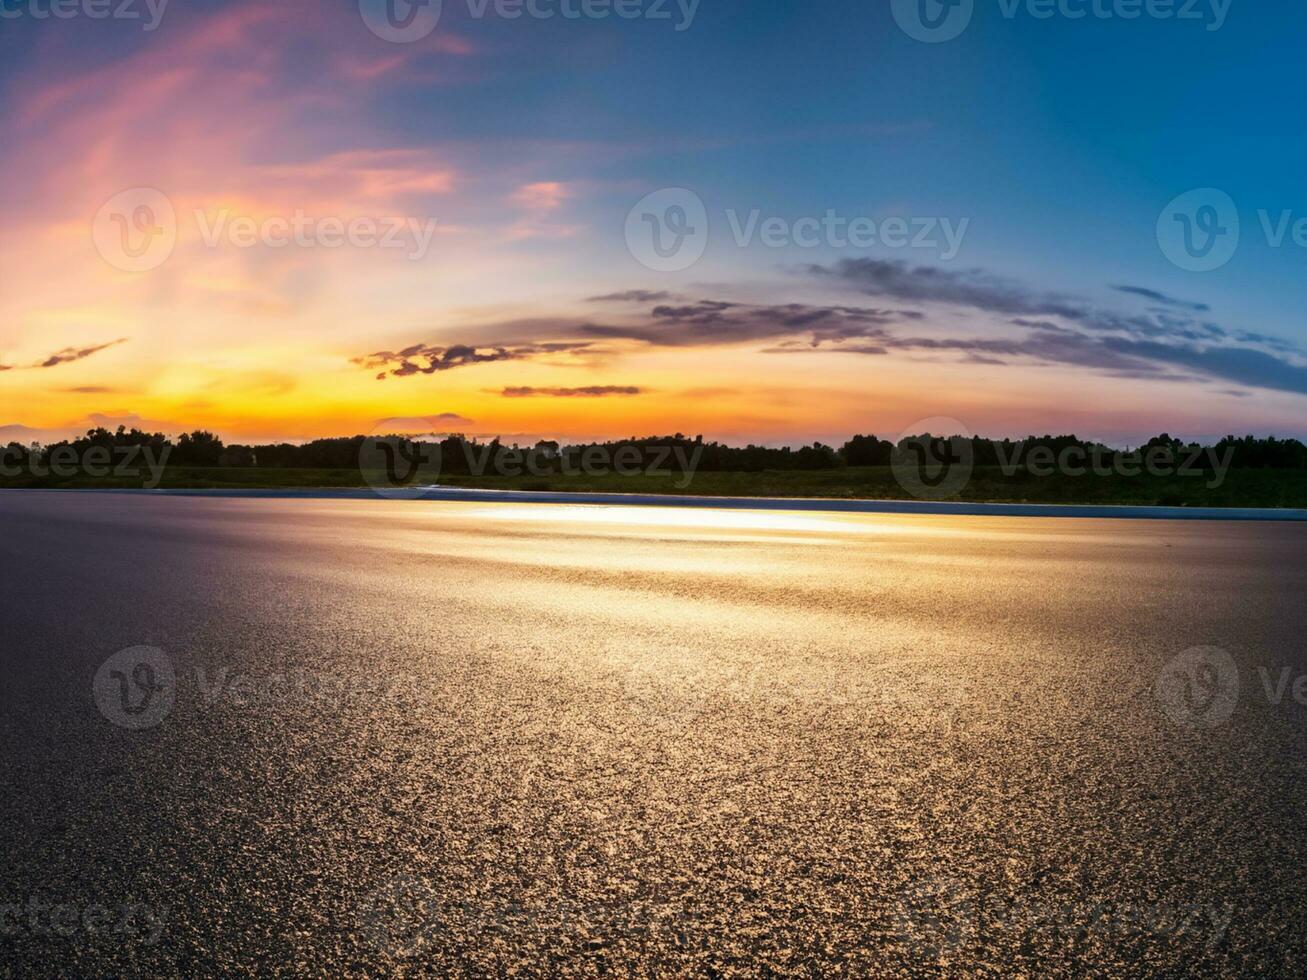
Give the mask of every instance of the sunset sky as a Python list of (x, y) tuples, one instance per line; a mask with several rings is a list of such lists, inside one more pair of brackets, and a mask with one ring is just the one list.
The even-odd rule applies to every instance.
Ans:
[[(449, 431), (525, 439), (692, 433), (732, 442), (837, 442), (857, 431), (891, 437), (927, 418), (948, 417), (985, 436), (1061, 430), (1123, 444), (1161, 431), (1198, 439), (1231, 431), (1307, 436), (1307, 252), (1290, 233), (1274, 248), (1259, 216), (1307, 218), (1307, 132), (1276, 94), (1299, 84), (1295, 43), (1307, 27), (1307, 7), (1234, 2), (1223, 22), (1005, 16), (997, 0), (978, 0), (970, 27), (954, 41), (923, 44), (898, 27), (887, 0), (702, 0), (692, 11), (672, 0), (665, 18), (507, 18), (464, 0), (446, 0), (434, 31), (406, 44), (378, 37), (356, 0), (172, 0), (152, 30), (145, 0), (139, 20), (34, 17), (32, 4), (3, 1), (22, 15), (0, 21), (0, 439), (28, 442), (118, 423), (171, 432), (207, 427), (230, 441), (296, 440), (367, 432), (388, 417), (428, 417)], [(1236, 204), (1242, 239), (1228, 263), (1205, 273), (1170, 262), (1156, 231), (1169, 201), (1197, 188), (1218, 188)], [(686, 268), (665, 272), (642, 263), (640, 201), (665, 187), (706, 207), (707, 251)], [(898, 219), (937, 243), (806, 241), (761, 233), (761, 222), (822, 218)], [(149, 234), (163, 201), (174, 211), (175, 247), (151, 267), (132, 271), (113, 259), (115, 235)], [(395, 219), (399, 248), (327, 244), (334, 224)], [(300, 215), (315, 228), (307, 242), (240, 244), (237, 226), (280, 229)], [(736, 241), (757, 210), (753, 241)]]

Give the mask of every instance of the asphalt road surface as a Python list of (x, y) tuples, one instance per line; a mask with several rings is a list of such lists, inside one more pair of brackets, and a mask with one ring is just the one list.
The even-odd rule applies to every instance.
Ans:
[(0, 697), (0, 976), (563, 974), (567, 975), (1302, 975), (1307, 969), (1307, 573), (1307, 525), (771, 512), (485, 503), (0, 493), (3, 682)]

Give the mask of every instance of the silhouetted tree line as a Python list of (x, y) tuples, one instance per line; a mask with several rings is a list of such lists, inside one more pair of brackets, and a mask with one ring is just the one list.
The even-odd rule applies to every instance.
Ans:
[[(118, 450), (138, 448), (149, 448), (157, 459), (166, 449), (176, 459), (176, 446), (163, 433), (148, 433), (134, 428), (129, 430), (121, 425), (114, 433), (102, 427), (89, 430), (84, 437), (73, 440), (64, 440), (46, 445), (36, 444), (25, 446), (11, 442), (3, 450), (5, 463), (23, 465), (32, 460), (46, 465), (57, 452), (68, 458), (70, 448), (74, 457), (82, 460), (91, 449), (108, 449), (113, 455)], [(195, 465), (218, 465), (197, 462)], [(179, 442), (188, 440), (186, 435)]]
[[(890, 465), (896, 445), (873, 435), (855, 435), (838, 449), (819, 443), (798, 448), (751, 445), (737, 447), (681, 435), (562, 445), (548, 441), (525, 447), (451, 436), (438, 442), (440, 471), (451, 474), (494, 473), (505, 454), (533, 451), (538, 462), (559, 472), (567, 472), (566, 460), (582, 459), (592, 449), (613, 460), (622, 451), (628, 460), (642, 459), (643, 465), (675, 469), (692, 459), (699, 471), (756, 472), (767, 470), (815, 470)], [(120, 427), (114, 433), (104, 428), (91, 429), (83, 438), (43, 446), (10, 444), (3, 452), (5, 463), (21, 465), (30, 458), (44, 462), (60, 447), (70, 447), (79, 457), (92, 448), (150, 447), (156, 455), (166, 450), (169, 466), (343, 469), (358, 469), (367, 436), (319, 439), (303, 444), (227, 445), (215, 434), (203, 430), (184, 434), (175, 441), (162, 434)], [(1058, 454), (1072, 448), (1107, 459), (1155, 451), (1199, 467), (1211, 465), (1210, 449), (1220, 458), (1231, 452), (1231, 467), (1247, 469), (1307, 469), (1307, 446), (1295, 439), (1226, 436), (1212, 447), (1187, 443), (1163, 433), (1135, 450), (1119, 450), (1070, 435), (1033, 436), (1023, 440), (970, 438), (972, 457), (976, 466), (995, 466), (1022, 459), (1039, 446)], [(913, 438), (939, 441), (941, 454), (949, 435), (924, 433)]]

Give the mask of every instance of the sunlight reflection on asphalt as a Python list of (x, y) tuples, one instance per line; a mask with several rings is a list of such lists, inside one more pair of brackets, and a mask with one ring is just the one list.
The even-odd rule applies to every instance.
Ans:
[[(1307, 529), (1292, 525), (699, 511), (440, 502), (214, 499), (33, 494), (0, 496), (7, 644), (3, 701), (5, 872), (0, 904), (21, 906), (0, 941), (16, 971), (138, 975), (279, 969), (303, 972), (810, 973), (929, 975), (976, 972), (1294, 972), (1307, 947), (1299, 843), (1304, 836), (1307, 706), (1260, 694), (1259, 667), (1303, 669)], [(1228, 721), (1198, 730), (1154, 693), (1163, 667), (1194, 646), (1228, 651), (1245, 686)], [(146, 903), (165, 923), (157, 942), (76, 924), (68, 935), (30, 924), (31, 898), (70, 905)], [(159, 651), (141, 673), (138, 652), (100, 668), (120, 650)]]

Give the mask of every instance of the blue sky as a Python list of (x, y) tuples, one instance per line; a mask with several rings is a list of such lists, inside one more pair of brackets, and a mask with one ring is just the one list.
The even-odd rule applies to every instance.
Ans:
[(1196, 275), (1172, 267), (1157, 247), (1154, 224), (1167, 201), (1197, 186), (1223, 188), (1238, 202), (1250, 232), (1259, 209), (1307, 214), (1304, 134), (1285, 110), (1302, 84), (1293, 40), (1307, 30), (1307, 8), (1288, 3), (1231, 5), (1219, 31), (1206, 21), (1006, 17), (998, 0), (979, 4), (967, 32), (948, 44), (921, 44), (899, 30), (886, 3), (840, 0), (807, 5), (769, 0), (703, 0), (688, 31), (653, 22), (475, 22), (457, 5), (446, 5), (445, 24), (503, 48), (494, 82), (472, 78), (450, 98), (432, 99), (421, 90), (382, 110), (381, 118), (399, 134), (416, 128), (444, 139), (573, 141), (630, 146), (610, 161), (579, 160), (574, 174), (686, 186), (727, 206), (793, 215), (895, 209), (972, 218), (967, 260), (1019, 278), (1085, 291), (1141, 277), (1157, 288), (1207, 301), (1243, 326), (1303, 338), (1298, 307), (1303, 250), (1271, 249), (1251, 234), (1229, 267)]
[[(1269, 247), (1258, 212), (1307, 218), (1303, 135), (1293, 118), (1306, 9), (1294, 4), (1175, 0), (975, 0), (965, 31), (944, 43), (922, 43), (899, 25), (916, 0), (820, 2), (705, 0), (634, 1), (635, 19), (473, 15), (469, 0), (444, 0), (436, 29), (411, 43), (390, 43), (369, 29), (358, 2), (253, 4), (246, 0), (171, 0), (152, 32), (136, 21), (36, 18), (46, 0), (5, 1), (16, 14), (0, 22), (0, 75), (11, 231), (0, 239), (24, 285), (0, 305), (0, 378), (26, 406), (0, 417), (0, 424), (52, 430), (97, 415), (292, 437), (363, 425), (374, 414), (440, 409), (497, 427), (588, 434), (606, 426), (708, 428), (725, 437), (794, 440), (945, 415), (995, 435), (1060, 426), (1123, 442), (1164, 424), (1196, 437), (1237, 429), (1304, 433), (1307, 333), (1299, 315), (1306, 247)], [(437, 248), (417, 262), (387, 264), (371, 253), (239, 252), (194, 242), (184, 215), (221, 206), (266, 215), (313, 207), (347, 219), (362, 206), (440, 220)], [(102, 253), (57, 247), (57, 236), (98, 220), (117, 191), (160, 188), (183, 213), (176, 252), (160, 268), (106, 282)], [(947, 221), (962, 231), (953, 250), (835, 242), (738, 245), (731, 228), (754, 215), (789, 229), (803, 219)], [(703, 204), (711, 230), (703, 257), (675, 270), (650, 266), (630, 240), (632, 207), (660, 188), (684, 188)], [(1211, 271), (1189, 271), (1159, 244), (1158, 224), (1176, 230), (1169, 202), (1201, 187), (1228, 194), (1243, 228), (1239, 248)], [(640, 389), (621, 403), (497, 403), (486, 392), (520, 386)], [(25, 365), (83, 349), (94, 355), (57, 358), (60, 370), (88, 376), (41, 401)], [(185, 352), (187, 369), (141, 366), (144, 348)], [(679, 389), (669, 380), (704, 370), (730, 384)], [(252, 387), (218, 398), (234, 363)], [(1186, 17), (1122, 16), (1134, 9), (1186, 11)], [(546, 12), (580, 0), (535, 0)]]

